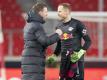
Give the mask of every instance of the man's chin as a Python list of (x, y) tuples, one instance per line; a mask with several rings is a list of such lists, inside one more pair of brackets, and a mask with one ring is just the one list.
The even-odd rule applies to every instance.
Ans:
[(61, 21), (63, 21), (63, 18), (57, 18)]
[(49, 18), (43, 18), (44, 22), (45, 21)]

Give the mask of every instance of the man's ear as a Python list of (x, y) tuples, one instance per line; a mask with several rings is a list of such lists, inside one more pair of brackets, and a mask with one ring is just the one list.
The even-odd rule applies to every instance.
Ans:
[(39, 11), (38, 15), (39, 14), (41, 17), (42, 15), (42, 11)]

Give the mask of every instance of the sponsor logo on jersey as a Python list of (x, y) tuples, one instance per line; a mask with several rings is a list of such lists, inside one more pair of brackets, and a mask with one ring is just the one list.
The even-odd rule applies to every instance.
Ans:
[(64, 40), (66, 40), (72, 38), (73, 38), (72, 34), (64, 33), (61, 35), (61, 39)]
[(83, 35), (86, 35), (87, 34), (87, 30), (85, 29), (82, 30)]

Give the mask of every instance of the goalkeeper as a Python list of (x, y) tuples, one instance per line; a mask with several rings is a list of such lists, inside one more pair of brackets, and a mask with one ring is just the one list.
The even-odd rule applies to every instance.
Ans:
[[(54, 55), (57, 56), (61, 53), (61, 57), (60, 72), (60, 80), (84, 80), (84, 55), (86, 51), (89, 47), (91, 43), (90, 37), (89, 36), (87, 32), (87, 30), (84, 24), (78, 20), (77, 20), (73, 18), (72, 19), (70, 15), (71, 9), (70, 11), (71, 7), (70, 4), (66, 3), (61, 3), (60, 5), (59, 3), (58, 10), (58, 15), (61, 21), (62, 21), (58, 26), (57, 28), (62, 30), (63, 34), (60, 36), (60, 40), (57, 43), (56, 49), (55, 50)], [(83, 46), (82, 47), (81, 41), (83, 38), (84, 42)], [(48, 59), (50, 59), (55, 56), (51, 55), (53, 56)]]

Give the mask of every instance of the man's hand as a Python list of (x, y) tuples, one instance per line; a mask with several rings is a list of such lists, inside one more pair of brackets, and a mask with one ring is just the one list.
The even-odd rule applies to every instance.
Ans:
[(62, 30), (60, 29), (56, 29), (55, 33), (56, 32), (60, 37), (62, 34)]
[(75, 63), (76, 62), (84, 55), (85, 52), (86, 54), (86, 51), (82, 49), (78, 52), (73, 52), (73, 54), (71, 56), (71, 62)]

